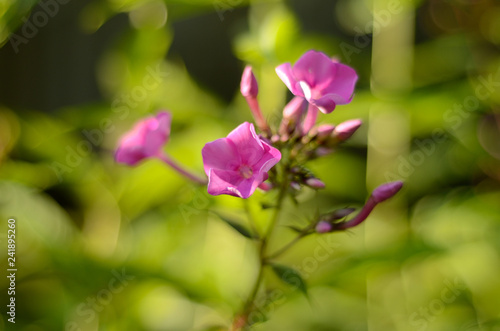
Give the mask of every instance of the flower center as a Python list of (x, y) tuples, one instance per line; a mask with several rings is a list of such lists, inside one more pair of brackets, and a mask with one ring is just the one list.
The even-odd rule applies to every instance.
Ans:
[(251, 168), (249, 166), (245, 165), (241, 165), (239, 168), (239, 172), (243, 178), (248, 179), (252, 177), (253, 176), (253, 172)]

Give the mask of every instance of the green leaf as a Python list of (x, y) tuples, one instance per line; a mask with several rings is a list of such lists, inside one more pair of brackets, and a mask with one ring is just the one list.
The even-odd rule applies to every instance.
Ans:
[(219, 326), (215, 325), (216, 326), (211, 326), (203, 329), (203, 331), (222, 331), (227, 330), (227, 328), (223, 326)]
[(223, 221), (226, 223), (242, 235), (247, 238), (252, 239), (254, 240), (259, 238), (257, 235), (253, 234), (244, 226), (239, 223), (224, 216), (218, 213), (214, 212), (212, 212), (216, 215)]
[(299, 272), (292, 268), (283, 265), (277, 264), (271, 264), (271, 266), (276, 275), (284, 282), (290, 285), (295, 289), (299, 290), (307, 296), (308, 295), (307, 290), (307, 285), (301, 276)]
[(297, 206), (299, 205), (299, 203), (295, 196), (294, 195), (290, 195), (290, 197), (294, 205)]
[(294, 226), (285, 226), (297, 233), (302, 233), (304, 230), (298, 227)]
[(276, 204), (274, 204), (263, 202), (262, 204), (261, 202), (261, 207), (263, 210), (268, 209), (276, 208), (277, 207)]

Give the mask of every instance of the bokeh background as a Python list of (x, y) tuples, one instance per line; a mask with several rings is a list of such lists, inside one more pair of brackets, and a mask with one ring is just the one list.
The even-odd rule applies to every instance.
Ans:
[[(364, 126), (336, 154), (307, 164), (326, 184), (325, 191), (304, 190), (299, 196), (300, 207), (288, 202), (280, 220), (280, 233), (270, 245), (278, 247), (294, 236), (284, 225), (303, 225), (316, 214), (347, 206), (361, 207), (371, 189), (383, 182), (400, 179), (406, 184), (398, 196), (378, 207), (365, 224), (349, 232), (307, 237), (278, 260), (299, 270), (309, 285), (310, 299), (266, 273), (270, 299), (261, 299), (255, 321), (267, 321), (255, 325), (255, 330), (500, 330), (500, 35), (500, 3), (493, 0), (294, 0), (284, 1), (194, 0), (0, 0), (0, 235), (1, 295), (0, 330), (219, 330), (228, 325), (248, 293), (256, 272), (256, 257), (253, 244), (215, 216), (216, 211), (245, 224), (245, 207), (262, 227), (269, 220), (269, 210), (260, 208), (262, 199), (271, 203), (275, 196), (257, 192), (244, 206), (241, 199), (210, 196), (157, 161), (147, 161), (133, 168), (115, 164), (112, 155), (118, 139), (137, 120), (164, 108), (173, 112), (172, 136), (165, 150), (188, 168), (202, 174), (201, 149), (205, 143), (224, 136), (241, 122), (252, 118), (239, 91), (240, 74), (247, 63), (253, 65), (259, 83), (261, 108), (275, 126), (290, 94), (273, 69), (282, 62), (294, 62), (308, 49), (320, 50), (354, 67), (360, 76), (353, 102), (319, 118), (322, 123), (336, 123), (353, 118), (363, 118)], [(16, 218), (16, 325), (7, 322), (7, 219)]]

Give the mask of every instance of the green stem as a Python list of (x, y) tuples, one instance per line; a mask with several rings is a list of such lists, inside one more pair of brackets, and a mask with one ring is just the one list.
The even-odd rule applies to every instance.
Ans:
[(253, 309), (254, 302), (262, 282), (264, 268), (266, 264), (266, 250), (270, 237), (271, 237), (277, 222), (288, 187), (289, 183), (285, 170), (284, 172), (284, 179), (279, 192), (276, 208), (265, 234), (260, 241), (258, 274), (252, 290), (243, 307), (242, 313), (235, 318), (232, 328), (235, 331), (244, 329), (247, 324), (249, 316)]
[(263, 253), (264, 253), (270, 238), (271, 237), (276, 226), (277, 221), (280, 213), (283, 201), (287, 191), (289, 185), (288, 180), (285, 180), (282, 185), (277, 199), (277, 205), (275, 211), (275, 212), (267, 229), (265, 236), (263, 237), (262, 244), (260, 252), (261, 253), (261, 257), (264, 257)]
[(303, 232), (305, 233), (301, 233), (295, 238), (287, 244), (280, 249), (275, 252), (267, 257), (266, 260), (271, 260), (276, 258), (281, 255), (293, 246), (301, 239), (310, 234), (312, 233), (308, 232), (308, 233)]
[(243, 203), (245, 211), (247, 215), (248, 220), (251, 230), (255, 236), (260, 237), (260, 234), (256, 226), (255, 220), (254, 219), (250, 210), (249, 204), (249, 200), (247, 199), (243, 199)]

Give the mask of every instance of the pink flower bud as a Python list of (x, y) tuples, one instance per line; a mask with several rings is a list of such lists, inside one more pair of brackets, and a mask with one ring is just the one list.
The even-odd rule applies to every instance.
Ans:
[(403, 184), (401, 181), (395, 181), (378, 186), (372, 193), (368, 200), (359, 213), (352, 219), (346, 222), (335, 224), (335, 230), (342, 230), (356, 226), (363, 222), (371, 213), (378, 203), (385, 201), (393, 196), (402, 188)]
[(257, 99), (258, 91), (258, 86), (257, 81), (253, 73), (251, 66), (246, 66), (243, 73), (240, 85), (240, 90), (242, 94), (245, 98), (248, 104), (254, 118), (256, 122), (257, 127), (268, 137), (271, 135), (271, 131), (267, 122), (262, 113)]
[(307, 102), (304, 98), (300, 97), (295, 97), (284, 107), (283, 114), (283, 118), (288, 119), (292, 119), (296, 122), (299, 120), (307, 108)]
[(319, 110), (315, 105), (311, 104), (309, 104), (307, 112), (303, 122), (302, 128), (302, 132), (303, 134), (307, 134), (315, 124), (316, 122)]
[(350, 138), (362, 124), (362, 121), (358, 119), (352, 119), (354, 120), (349, 120), (341, 123), (336, 127), (333, 133), (334, 136), (340, 141), (344, 141)]
[(395, 182), (391, 182), (383, 184), (379, 186), (373, 191), (371, 196), (375, 203), (379, 203), (384, 201), (390, 198), (400, 191), (403, 185), (403, 181), (393, 181)]
[(316, 130), (317, 134), (323, 136), (327, 136), (331, 134), (334, 130), (335, 129), (335, 125), (329, 124), (321, 124), (323, 125), (319, 125)]
[(318, 147), (315, 151), (316, 156), (320, 157), (328, 155), (332, 153), (333, 151), (333, 149), (325, 147)]
[(315, 135), (316, 133), (316, 140), (320, 143), (324, 141), (331, 136), (335, 128), (335, 126), (330, 124), (322, 124), (324, 125), (320, 125), (314, 130), (313, 128)]
[(333, 229), (333, 225), (325, 221), (322, 221), (318, 222), (315, 228), (316, 232), (319, 233), (327, 233), (332, 231)]
[(278, 142), (279, 140), (280, 142), (280, 136), (276, 134), (275, 134), (271, 136), (270, 141), (269, 139), (270, 144), (274, 144)]
[(300, 184), (294, 181), (293, 180), (290, 184), (290, 187), (295, 190), (298, 191), (302, 188), (301, 187)]
[(253, 73), (252, 68), (251, 66), (246, 66), (243, 73), (240, 85), (240, 90), (243, 96), (246, 97), (257, 97), (258, 93), (258, 84), (256, 79)]
[(257, 187), (266, 192), (270, 191), (273, 187), (273, 185), (271, 183), (267, 182), (263, 182)]
[(280, 125), (279, 132), (282, 136), (288, 138), (288, 134), (290, 134), (296, 130), (300, 126), (301, 120), (307, 108), (307, 102), (304, 98), (300, 97), (295, 97), (284, 107), (283, 114), (283, 119)]
[(312, 178), (308, 178), (305, 180), (305, 184), (310, 187), (316, 189), (323, 189), (325, 188), (325, 184), (320, 180), (318, 178), (310, 177)]

